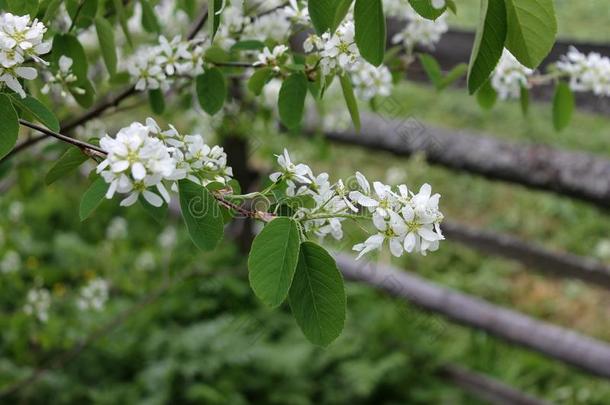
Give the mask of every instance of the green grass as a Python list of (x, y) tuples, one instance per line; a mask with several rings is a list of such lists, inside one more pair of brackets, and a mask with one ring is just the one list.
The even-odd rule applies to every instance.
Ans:
[[(607, 28), (610, 24), (610, 8), (606, 0), (588, 0), (584, 1), (564, 0), (555, 0), (556, 10), (558, 21), (558, 34), (560, 38), (584, 40), (589, 41), (610, 42), (610, 32)], [(479, 0), (461, 0), (457, 2), (458, 8), (458, 15), (450, 17), (450, 24), (459, 27), (473, 29), (477, 27), (479, 15)]]

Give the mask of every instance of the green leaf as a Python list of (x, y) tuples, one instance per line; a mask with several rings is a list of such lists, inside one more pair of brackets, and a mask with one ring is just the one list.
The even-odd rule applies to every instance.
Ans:
[(83, 221), (85, 220), (94, 212), (104, 199), (109, 187), (109, 183), (108, 185), (102, 177), (98, 177), (91, 185), (87, 191), (83, 195), (80, 205), (79, 212), (80, 220)]
[(92, 83), (88, 78), (86, 80), (78, 84), (78, 87), (86, 92), (83, 93), (75, 90), (74, 86), (70, 87), (70, 91), (75, 100), (79, 103), (78, 104), (85, 108), (88, 108), (92, 106), (95, 100), (95, 95), (96, 93)]
[(553, 103), (553, 121), (555, 130), (560, 131), (566, 128), (570, 122), (572, 117), (575, 104), (574, 96), (568, 84), (564, 82), (559, 82), (556, 88)]
[(71, 58), (73, 60), (72, 71), (78, 80), (74, 85), (79, 85), (88, 80), (88, 63), (84, 49), (77, 37), (71, 34), (56, 34), (53, 40), (53, 44), (51, 58), (52, 63), (57, 67), (59, 64), (59, 59), (64, 55)]
[(98, 9), (98, 0), (66, 0), (66, 7), (69, 15), (72, 20), (75, 20), (74, 27), (84, 28), (88, 27), (92, 24)]
[(323, 248), (312, 242), (305, 242), (301, 244), (298, 263), (292, 286), (289, 292), (290, 305), (294, 316), (299, 326), (305, 335), (312, 343), (323, 346), (327, 346), (340, 335), (343, 329), (346, 315), (346, 300), (343, 279), (334, 259)]
[(127, 19), (127, 14), (124, 7), (123, 0), (112, 0), (121, 28), (126, 38), (129, 45), (133, 48), (133, 44), (130, 32), (129, 31)]
[(206, 188), (188, 180), (179, 180), (179, 187), (180, 203), (183, 218), (190, 236), (195, 245), (200, 249), (205, 251), (209, 251), (214, 249), (223, 237), (224, 226), (220, 208), (216, 200)]
[(265, 67), (256, 70), (249, 79), (247, 85), (249, 90), (257, 96), (261, 94), (264, 87), (268, 82), (274, 74), (273, 68)]
[(443, 77), (440, 64), (438, 62), (432, 55), (426, 54), (419, 54), (419, 59), (422, 66), (428, 77), (435, 87), (439, 89), (442, 83)]
[(163, 113), (165, 109), (165, 101), (163, 92), (159, 89), (148, 90), (148, 97), (150, 106), (152, 110), (155, 114), (159, 115)]
[(435, 20), (442, 15), (446, 11), (446, 7), (438, 9), (432, 6), (431, 0), (409, 0), (411, 7), (421, 16), (427, 19)]
[(21, 98), (17, 95), (11, 95), (13, 104), (32, 115), (36, 120), (51, 130), (56, 132), (60, 132), (60, 125), (58, 120), (55, 116), (46, 106), (36, 99), (30, 96), (26, 96), (26, 98)]
[(200, 106), (209, 114), (213, 115), (222, 109), (227, 95), (227, 88), (224, 76), (218, 68), (214, 67), (207, 70), (196, 78), (196, 89)]
[(64, 0), (51, 0), (48, 4), (44, 13), (44, 15), (42, 21), (46, 26), (50, 20), (56, 17), (56, 16), (63, 1)]
[(147, 32), (160, 34), (161, 28), (155, 12), (153, 8), (148, 0), (141, 0), (142, 14), (142, 18), (141, 22), (143, 27)]
[(95, 25), (101, 51), (105, 64), (110, 76), (115, 76), (117, 69), (117, 61), (116, 46), (113, 27), (107, 20), (101, 17), (95, 18)]
[(167, 216), (168, 210), (168, 205), (164, 204), (160, 207), (156, 207), (147, 202), (144, 197), (140, 195), (141, 196), (137, 199), (146, 212), (159, 224), (163, 224)]
[(507, 33), (507, 24), (506, 7), (503, 0), (481, 0), (480, 21), (476, 33), (473, 49), (471, 54), (468, 75), (468, 87), (470, 94), (474, 94), (487, 80), (496, 66), (502, 55)]
[(296, 128), (301, 124), (303, 116), (305, 101), (307, 93), (307, 77), (301, 72), (295, 72), (290, 75), (282, 84), (279, 95), (278, 104), (280, 119), (283, 124), (290, 129)]
[(72, 172), (85, 162), (88, 158), (78, 147), (70, 147), (55, 163), (46, 175), (45, 180), (46, 185), (50, 185), (61, 178)]
[(208, 21), (210, 28), (210, 36), (213, 40), (218, 29), (220, 24), (220, 12), (222, 11), (224, 0), (208, 0)]
[(8, 154), (15, 146), (19, 132), (19, 124), (18, 117), (9, 97), (5, 94), (0, 94), (0, 158), (2, 158)]
[(286, 298), (291, 286), (299, 255), (300, 238), (297, 223), (292, 219), (285, 217), (280, 217), (267, 224), (253, 242), (248, 260), (249, 278), (251, 286), (258, 298), (266, 304), (272, 307), (278, 307)]
[(355, 39), (361, 54), (366, 60), (375, 66), (379, 66), (383, 61), (385, 52), (386, 38), (386, 23), (381, 0), (356, 0), (354, 13), (355, 23)]
[(452, 69), (444, 76), (442, 80), (439, 89), (443, 89), (451, 85), (458, 80), (467, 73), (468, 69), (468, 64), (462, 63), (456, 66)]
[(8, 11), (16, 15), (24, 15), (29, 14), (32, 18), (36, 16), (38, 10), (39, 4), (38, 0), (5, 0), (6, 6)]
[(553, 46), (557, 32), (557, 24), (554, 6), (554, 0), (506, 0), (508, 30), (505, 47), (524, 65), (533, 69), (537, 67), (549, 53)]
[(476, 94), (477, 101), (480, 106), (485, 109), (491, 109), (495, 105), (497, 98), (497, 93), (491, 84), (490, 80), (487, 80), (479, 89)]
[(258, 40), (243, 40), (235, 43), (231, 48), (231, 50), (261, 50), (265, 47), (265, 43)]
[(354, 127), (356, 131), (360, 131), (361, 124), (360, 119), (360, 115), (358, 106), (356, 98), (354, 92), (352, 84), (348, 75), (343, 75), (339, 77), (345, 101), (349, 111)]
[(522, 86), (520, 90), (520, 104), (522, 112), (524, 116), (528, 114), (530, 102), (530, 94), (528, 88)]
[(318, 34), (322, 34), (327, 31), (334, 32), (338, 26), (345, 17), (350, 7), (353, 0), (308, 0), (308, 10), (313, 24)]

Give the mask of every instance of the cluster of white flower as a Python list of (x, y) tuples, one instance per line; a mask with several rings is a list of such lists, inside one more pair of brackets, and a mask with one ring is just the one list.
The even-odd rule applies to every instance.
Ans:
[(277, 45), (271, 50), (266, 46), (263, 51), (258, 54), (257, 58), (258, 60), (252, 66), (260, 66), (271, 67), (274, 71), (279, 72), (280, 70), (280, 66), (284, 59), (285, 54), (288, 50), (288, 47), (284, 45)]
[(104, 307), (109, 295), (109, 286), (106, 280), (97, 278), (90, 281), (86, 286), (82, 287), (78, 298), (76, 304), (79, 309), (83, 311), (90, 310), (101, 311)]
[(424, 184), (416, 195), (403, 184), (395, 188), (380, 182), (373, 182), (373, 192), (367, 179), (360, 173), (356, 172), (357, 190), (349, 190), (341, 179), (332, 185), (326, 172), (315, 176), (309, 166), (302, 164), (294, 164), (285, 149), (283, 154), (278, 156), (278, 164), (282, 170), (271, 174), (270, 179), (274, 182), (285, 181), (287, 186), (286, 193), (288, 197), (311, 196), (314, 203), (313, 207), (298, 206), (294, 214), (296, 218), (302, 220), (305, 230), (323, 238), (329, 234), (336, 239), (343, 238), (342, 221), (361, 211), (358, 207), (363, 208), (361, 214), (372, 218), (372, 222), (377, 232), (362, 243), (356, 245), (352, 248), (360, 253), (358, 258), (369, 252), (380, 249), (387, 240), (391, 253), (395, 256), (400, 256), (405, 252), (418, 252), (424, 255), (429, 251), (437, 251), (440, 241), (444, 239), (440, 226), (443, 216), (438, 207), (440, 194), (432, 195), (430, 185)]
[(337, 72), (340, 74), (351, 69), (355, 63), (363, 61), (355, 41), (355, 28), (354, 23), (351, 19), (347, 18), (337, 29), (334, 33), (327, 32), (319, 36), (312, 34), (306, 39), (303, 45), (305, 52), (310, 53), (315, 51), (319, 53), (320, 58), (320, 66), (324, 75), (328, 75), (332, 72)]
[(48, 53), (51, 48), (51, 43), (42, 41), (47, 28), (35, 18), (32, 22), (29, 15), (21, 16), (17, 16), (10, 13), (4, 13), (0, 15), (0, 86), (2, 83), (25, 99), (26, 94), (19, 81), (20, 77), (27, 80), (34, 80), (37, 76), (36, 68), (23, 66), (24, 62), (31, 59), (38, 63), (48, 64), (38, 56)]
[(533, 75), (534, 71), (522, 65), (508, 50), (504, 49), (503, 54), (493, 73), (491, 80), (491, 84), (502, 100), (519, 98), (521, 93), (521, 88), (530, 88), (529, 77)]
[(126, 219), (122, 217), (114, 217), (110, 222), (106, 230), (106, 239), (113, 241), (128, 238), (128, 223)]
[(167, 90), (174, 79), (178, 76), (195, 77), (203, 72), (203, 56), (207, 40), (183, 41), (179, 35), (168, 41), (164, 36), (160, 36), (158, 46), (146, 46), (139, 49), (132, 58), (127, 61), (126, 66), (130, 74), (136, 82), (136, 90)]
[[(182, 135), (172, 126), (164, 132), (152, 118), (147, 118), (146, 125), (136, 122), (118, 132), (115, 139), (107, 135), (99, 142), (102, 149), (107, 152), (107, 157), (98, 165), (97, 170), (108, 184), (110, 184), (106, 197), (110, 199), (117, 193), (129, 195), (121, 202), (122, 207), (133, 205), (141, 195), (151, 205), (158, 207), (170, 201), (170, 196), (164, 184), (165, 181), (173, 182), (172, 189), (176, 190), (175, 181), (187, 178), (202, 185), (212, 182), (226, 183), (232, 176), (232, 169), (227, 166), (227, 157), (222, 148), (218, 146), (210, 147), (204, 141), (201, 135)], [(158, 194), (149, 189), (155, 188)]]
[(610, 96), (610, 58), (603, 56), (598, 53), (591, 53), (587, 55), (580, 52), (572, 46), (567, 55), (563, 56), (557, 64), (559, 71), (568, 75), (570, 79), (570, 87), (573, 91), (580, 92), (592, 92), (596, 95), (601, 96)]
[(404, 251), (410, 253), (414, 251), (426, 255), (428, 251), (437, 251), (440, 241), (445, 239), (440, 229), (440, 224), (444, 218), (438, 207), (440, 194), (431, 195), (431, 187), (425, 183), (416, 194), (408, 190), (406, 184), (399, 185), (396, 189), (380, 182), (373, 182), (374, 193), (372, 192), (369, 183), (361, 173), (356, 173), (356, 178), (361, 190), (350, 193), (350, 198), (359, 205), (366, 208), (373, 213), (372, 217), (373, 223), (378, 232), (370, 237), (364, 242), (354, 246), (353, 249), (360, 252), (358, 259), (367, 253), (381, 248), (384, 242), (388, 242), (392, 254), (397, 257), (401, 256)]
[(62, 98), (66, 98), (69, 90), (77, 94), (84, 94), (86, 90), (75, 86), (75, 82), (78, 80), (72, 71), (73, 60), (65, 55), (62, 55), (59, 60), (58, 65), (58, 71), (54, 74), (47, 74), (45, 78), (45, 84), (40, 91), (44, 94), (47, 94), (52, 91), (55, 91), (60, 94)]
[(447, 23), (445, 13), (433, 21), (420, 16), (412, 7), (397, 0), (387, 1), (389, 6), (388, 11), (388, 15), (407, 22), (406, 26), (392, 38), (392, 44), (401, 44), (410, 51), (417, 45), (432, 49), (440, 40), (443, 34), (447, 32), (449, 27)]
[(4, 256), (0, 262), (0, 271), (3, 273), (11, 273), (15, 272), (19, 270), (21, 266), (21, 257), (16, 251), (10, 250), (4, 254)]
[(47, 289), (33, 289), (28, 292), (26, 299), (26, 303), (24, 307), (24, 312), (29, 315), (36, 317), (39, 321), (43, 322), (47, 322), (49, 317), (48, 312), (51, 305), (51, 295)]
[(367, 63), (360, 63), (355, 65), (351, 72), (351, 77), (357, 97), (367, 102), (377, 96), (387, 97), (391, 94), (392, 88), (392, 75), (389, 69), (385, 66), (376, 67)]

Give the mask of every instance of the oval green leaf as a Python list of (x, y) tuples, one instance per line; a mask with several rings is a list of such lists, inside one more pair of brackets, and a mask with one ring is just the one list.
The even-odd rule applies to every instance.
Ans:
[(575, 104), (574, 96), (568, 84), (564, 82), (559, 82), (556, 88), (553, 103), (553, 122), (555, 130), (560, 131), (566, 128), (569, 124), (572, 118)]
[(54, 164), (45, 177), (45, 183), (49, 185), (77, 169), (81, 165), (89, 158), (77, 147), (70, 147)]
[(179, 187), (180, 203), (183, 218), (190, 236), (195, 245), (200, 249), (205, 251), (209, 251), (214, 249), (223, 237), (224, 226), (223, 219), (220, 208), (216, 200), (206, 188), (188, 180), (179, 180)]
[(307, 93), (307, 77), (301, 72), (297, 72), (290, 75), (282, 84), (279, 95), (278, 104), (280, 119), (281, 121), (287, 128), (292, 129), (297, 128), (301, 123), (303, 117), (305, 100)]
[(117, 61), (116, 46), (113, 27), (106, 19), (99, 17), (95, 19), (95, 25), (98, 38), (103, 59), (110, 76), (115, 76), (117, 69)]
[(305, 242), (301, 244), (298, 263), (292, 286), (289, 293), (289, 300), (292, 311), (297, 323), (305, 335), (312, 343), (323, 346), (327, 346), (340, 335), (343, 329), (346, 315), (346, 300), (342, 275), (338, 269), (335, 261), (325, 249), (312, 242)]
[(502, 55), (507, 33), (507, 26), (506, 7), (503, 0), (481, 0), (480, 21), (477, 29), (473, 49), (471, 54), (468, 75), (468, 87), (470, 94), (473, 94), (485, 83), (496, 66)]
[(20, 109), (29, 113), (39, 122), (51, 130), (56, 132), (60, 132), (60, 125), (58, 120), (56, 117), (46, 106), (36, 99), (28, 95), (26, 98), (22, 98), (16, 95), (11, 95), (13, 104), (17, 106)]
[(350, 114), (354, 127), (358, 131), (360, 131), (361, 124), (360, 117), (359, 109), (350, 78), (346, 75), (342, 75), (344, 76), (340, 76), (340, 82), (342, 89), (344, 98)]
[(533, 69), (537, 67), (549, 53), (553, 46), (557, 32), (557, 24), (554, 6), (554, 0), (506, 0), (508, 29), (506, 41), (506, 48), (524, 65)]
[(375, 66), (380, 66), (384, 59), (386, 40), (386, 23), (381, 0), (356, 0), (354, 12), (355, 24), (355, 39), (362, 57)]
[(8, 154), (15, 146), (19, 132), (19, 123), (17, 114), (11, 102), (11, 99), (5, 94), (0, 94), (0, 158), (2, 158)]
[(102, 177), (98, 177), (91, 185), (85, 193), (84, 193), (80, 203), (79, 214), (81, 221), (86, 220), (97, 208), (101, 204), (104, 199), (109, 186)]
[(285, 300), (290, 289), (298, 261), (300, 238), (297, 223), (289, 218), (281, 217), (271, 221), (254, 240), (248, 260), (249, 278), (251, 286), (257, 297), (266, 304), (272, 307), (277, 307)]
[(199, 103), (203, 110), (207, 112), (208, 114), (213, 115), (222, 109), (227, 95), (227, 88), (224, 76), (220, 70), (214, 67), (207, 70), (196, 78), (196, 89)]

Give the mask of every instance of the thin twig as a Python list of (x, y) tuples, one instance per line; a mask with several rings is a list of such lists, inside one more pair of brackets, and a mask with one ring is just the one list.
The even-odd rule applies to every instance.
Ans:
[(106, 152), (102, 149), (94, 145), (88, 143), (62, 134), (48, 129), (44, 127), (19, 118), (19, 123), (24, 126), (38, 131), (47, 136), (50, 136), (67, 143), (71, 144), (80, 148), (87, 151), (91, 151), (96, 152), (97, 155), (105, 156)]

